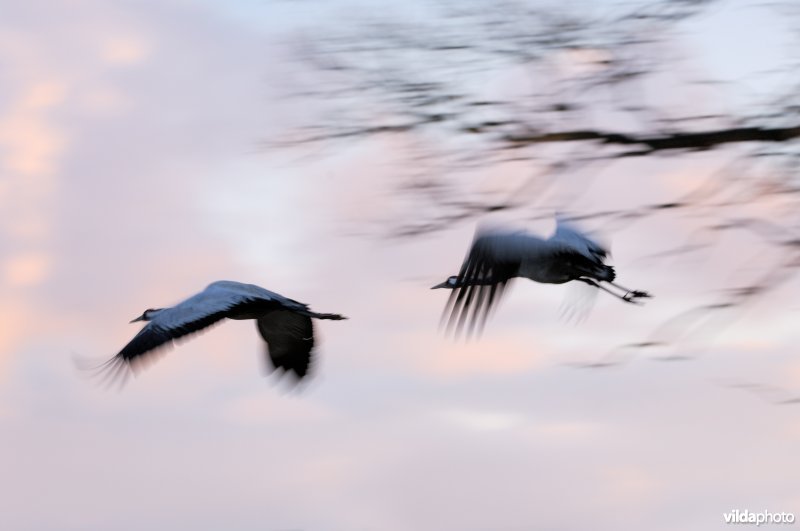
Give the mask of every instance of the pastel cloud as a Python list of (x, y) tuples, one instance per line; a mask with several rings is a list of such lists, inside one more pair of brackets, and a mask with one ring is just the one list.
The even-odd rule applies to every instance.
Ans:
[[(693, 363), (662, 364), (639, 360), (610, 371), (578, 371), (560, 366), (575, 351), (590, 359), (622, 341), (638, 339), (675, 311), (714, 273), (710, 263), (690, 271), (671, 264), (639, 265), (634, 259), (680, 229), (680, 224), (633, 226), (620, 232), (615, 257), (627, 279), (658, 294), (644, 309), (601, 298), (587, 321), (578, 326), (557, 321), (564, 287), (518, 283), (488, 324), (483, 339), (466, 343), (445, 338), (435, 329), (446, 294), (428, 288), (457, 269), (472, 234), (471, 224), (409, 242), (346, 237), (341, 229), (368, 222), (391, 206), (392, 143), (322, 161), (311, 170), (273, 166), (251, 153), (253, 144), (284, 110), (263, 99), (263, 72), (271, 69), (264, 41), (206, 7), (170, 2), (153, 11), (145, 4), (86, 3), (90, 13), (72, 40), (54, 33), (71, 10), (56, 6), (14, 37), (15, 86), (1, 113), (26, 131), (19, 143), (4, 131), (1, 161), (33, 178), (0, 182), (2, 247), (0, 431), (4, 434), (0, 487), (9, 526), (32, 529), (362, 529), (438, 531), (534, 528), (675, 529), (675, 513), (684, 510), (680, 529), (707, 529), (741, 499), (797, 505), (796, 482), (781, 471), (798, 467), (796, 413), (717, 385), (717, 376), (756, 374), (768, 380), (785, 370), (787, 387), (798, 380), (790, 316), (772, 319), (785, 305), (765, 311)], [(70, 354), (110, 356), (137, 332), (127, 321), (148, 307), (170, 305), (220, 277), (253, 281), (324, 310), (347, 313), (351, 321), (319, 324), (319, 375), (300, 391), (263, 377), (263, 346), (251, 322), (229, 322), (182, 342), (119, 393), (104, 391), (77, 377)], [(600, 202), (633, 200), (611, 189), (593, 199)], [(633, 191), (642, 173), (610, 181)], [(0, 53), (9, 54), (11, 36), (0, 36)], [(658, 199), (664, 189), (642, 191)], [(773, 338), (760, 344), (755, 332)]]
[(135, 65), (147, 59), (151, 52), (151, 46), (143, 37), (131, 36), (125, 37), (117, 35), (106, 39), (101, 48), (101, 57), (111, 65)]
[(408, 334), (402, 344), (402, 348), (412, 354), (416, 371), (440, 378), (448, 378), (484, 375), (513, 374), (527, 371), (541, 367), (546, 358), (539, 350), (514, 339), (501, 337), (497, 334), (477, 340), (467, 341), (455, 341), (449, 337), (437, 336), (433, 333), (416, 335)]
[(46, 277), (48, 270), (51, 266), (50, 259), (47, 255), (36, 253), (29, 253), (15, 255), (6, 260), (3, 278), (3, 283), (10, 287), (20, 287), (40, 284)]
[(55, 171), (58, 156), (63, 152), (65, 145), (64, 132), (48, 118), (48, 113), (64, 101), (65, 87), (62, 82), (51, 80), (42, 80), (20, 88), (17, 99), (4, 108), (0, 108), (0, 149), (1, 156), (0, 163), (6, 172), (12, 175), (31, 177), (50, 175)]
[(498, 411), (478, 410), (456, 409), (449, 409), (441, 412), (442, 417), (446, 420), (470, 430), (481, 431), (486, 431), (507, 430), (513, 428), (523, 420), (519, 416), (512, 413)]

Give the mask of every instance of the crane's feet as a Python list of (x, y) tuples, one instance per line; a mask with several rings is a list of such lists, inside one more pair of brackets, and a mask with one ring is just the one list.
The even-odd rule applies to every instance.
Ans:
[(637, 299), (644, 298), (650, 298), (652, 297), (648, 292), (636, 290), (628, 291), (623, 297), (622, 295), (622, 300), (631, 303), (638, 304), (642, 303)]

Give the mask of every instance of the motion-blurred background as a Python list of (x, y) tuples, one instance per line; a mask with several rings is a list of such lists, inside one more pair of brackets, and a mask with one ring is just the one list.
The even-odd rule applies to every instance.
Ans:
[[(799, 7), (793, 1), (697, 0), (454, 2), (416, 1), (397, 6), (375, 1), (194, 1), (0, 0), (0, 528), (12, 530), (237, 530), (514, 531), (534, 529), (598, 529), (706, 530), (724, 527), (723, 513), (736, 509), (800, 512), (800, 488), (794, 474), (800, 464), (798, 326), (798, 146), (800, 131)], [(656, 295), (641, 308), (600, 295), (592, 312), (579, 324), (558, 316), (570, 288), (518, 281), (477, 342), (452, 341), (436, 330), (446, 294), (427, 288), (457, 272), (478, 221), (511, 223), (545, 235), (552, 231), (557, 210), (608, 238), (620, 282)], [(250, 322), (229, 322), (175, 349), (119, 392), (94, 385), (75, 370), (74, 358), (104, 359), (116, 353), (139, 328), (126, 323), (147, 308), (171, 305), (219, 278), (255, 283), (351, 320), (316, 324), (320, 339), (314, 379), (299, 390), (265, 373), (260, 341)]]

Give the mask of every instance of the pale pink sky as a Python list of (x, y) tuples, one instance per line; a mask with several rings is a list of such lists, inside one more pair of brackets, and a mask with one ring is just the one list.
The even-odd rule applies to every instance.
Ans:
[[(722, 513), (735, 509), (800, 512), (798, 409), (775, 406), (723, 383), (748, 380), (800, 389), (796, 284), (748, 313), (693, 361), (665, 363), (642, 356), (612, 370), (577, 370), (566, 364), (595, 361), (619, 343), (641, 341), (667, 317), (707, 298), (727, 281), (718, 274), (732, 252), (755, 243), (740, 235), (694, 260), (642, 260), (689, 235), (693, 222), (676, 217), (636, 225), (611, 235), (620, 280), (658, 295), (644, 307), (626, 306), (602, 295), (585, 323), (564, 323), (557, 315), (567, 287), (519, 282), (494, 315), (481, 342), (454, 342), (436, 332), (445, 294), (427, 289), (456, 271), (474, 227), (467, 223), (435, 235), (402, 241), (348, 235), (393, 209), (390, 148), (379, 142), (355, 146), (308, 165), (288, 165), (256, 149), (259, 140), (288, 126), (289, 112), (274, 88), (293, 68), (279, 62), (275, 36), (305, 18), (303, 3), (236, 2), (224, 8), (211, 2), (0, 1), (0, 401), (0, 528), (18, 530), (97, 530), (516, 531), (532, 529), (598, 529), (706, 530), (724, 528)], [(138, 329), (126, 323), (146, 308), (172, 304), (219, 278), (253, 282), (351, 320), (319, 323), (318, 376), (298, 391), (264, 374), (260, 340), (251, 322), (229, 322), (176, 347), (117, 394), (84, 380), (72, 364), (75, 355), (100, 360), (115, 354)], [(612, 202), (667, 200), (684, 191), (694, 174), (716, 167), (710, 154), (691, 165), (629, 163), (606, 177), (574, 207), (591, 211)], [(526, 225), (546, 234), (552, 221)], [(645, 174), (650, 185), (632, 192)]]

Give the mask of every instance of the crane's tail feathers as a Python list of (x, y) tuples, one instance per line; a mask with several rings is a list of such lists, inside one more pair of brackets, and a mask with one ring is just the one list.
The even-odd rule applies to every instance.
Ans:
[(615, 270), (613, 266), (610, 266), (604, 265), (604, 278), (600, 279), (605, 281), (612, 282), (616, 279), (616, 275)]
[(605, 264), (599, 261), (589, 259), (582, 255), (577, 254), (566, 254), (564, 258), (568, 268), (576, 272), (582, 277), (588, 277), (600, 281), (613, 282), (616, 278), (616, 273), (614, 267)]

